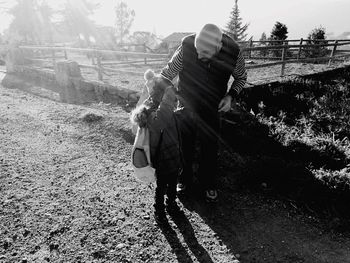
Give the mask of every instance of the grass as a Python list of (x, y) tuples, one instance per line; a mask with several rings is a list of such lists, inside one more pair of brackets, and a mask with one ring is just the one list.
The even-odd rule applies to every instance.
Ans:
[[(239, 164), (241, 172), (236, 180), (241, 184), (281, 196), (298, 204), (308, 210), (328, 217), (350, 219), (350, 212), (348, 208), (350, 197), (350, 77), (348, 73), (325, 79), (291, 79), (275, 87), (268, 87), (263, 89), (250, 90), (248, 94), (243, 94), (241, 104), (245, 111), (238, 113), (231, 113), (225, 117), (231, 121), (225, 124), (223, 137), (230, 146), (231, 150), (240, 155)], [(222, 151), (220, 158), (230, 165), (225, 157), (226, 151)], [(255, 116), (247, 113), (254, 108)]]

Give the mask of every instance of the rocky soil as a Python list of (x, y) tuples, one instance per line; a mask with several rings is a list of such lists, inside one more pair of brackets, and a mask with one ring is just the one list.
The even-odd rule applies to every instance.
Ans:
[(296, 209), (288, 202), (270, 198), (238, 187), (234, 183), (236, 169), (221, 167), (220, 184), (220, 201), (215, 205), (206, 204), (198, 193), (177, 200), (184, 213), (178, 217), (168, 216), (169, 224), (160, 227), (155, 224), (152, 214), (153, 189), (135, 181), (129, 162), (133, 139), (130, 129), (128, 112), (121, 106), (104, 104), (80, 105), (66, 104), (53, 100), (58, 94), (39, 96), (16, 89), (0, 87), (0, 262), (178, 262), (328, 262), (339, 263), (350, 262), (350, 238), (340, 233), (334, 233), (317, 219)]

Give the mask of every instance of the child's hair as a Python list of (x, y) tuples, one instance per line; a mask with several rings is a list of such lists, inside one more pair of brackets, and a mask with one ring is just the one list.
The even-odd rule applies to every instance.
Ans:
[(132, 124), (136, 124), (141, 128), (146, 127), (147, 125), (147, 120), (150, 112), (148, 106), (144, 104), (141, 104), (133, 110), (132, 110), (130, 118), (130, 120)]
[(158, 107), (159, 104), (164, 94), (165, 90), (168, 86), (173, 86), (173, 85), (170, 80), (167, 79), (159, 74), (156, 74), (153, 70), (149, 69), (144, 73), (144, 78), (146, 81), (146, 85), (152, 85), (153, 89), (152, 93), (150, 94), (150, 98), (151, 98), (154, 105), (152, 106)]

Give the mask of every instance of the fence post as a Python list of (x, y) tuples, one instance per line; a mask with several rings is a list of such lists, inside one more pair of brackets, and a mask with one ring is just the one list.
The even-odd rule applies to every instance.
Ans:
[[(249, 41), (249, 48), (252, 48), (253, 44), (252, 37)], [(252, 51), (250, 50), (249, 49), (248, 58), (251, 59), (251, 55)]]
[(98, 50), (94, 50), (95, 55), (96, 53), (97, 68), (98, 66), (97, 72), (98, 70), (98, 80), (101, 81), (103, 80), (102, 67), (101, 63), (101, 59), (100, 54), (96, 51)]
[(333, 47), (330, 57), (330, 58), (328, 62), (328, 66), (332, 65), (331, 64), (332, 59), (335, 54), (338, 42), (338, 40), (336, 40)]
[(299, 60), (301, 56), (302, 45), (303, 43), (303, 38), (301, 38), (300, 41), (299, 45), (300, 45), (298, 50), (297, 59)]
[(53, 68), (54, 68), (56, 64), (56, 60), (55, 51), (53, 47), (52, 47), (51, 51), (52, 49), (52, 54)]
[(282, 61), (281, 72), (281, 76), (284, 76), (285, 66), (286, 54), (287, 52), (288, 42), (284, 42), (285, 47), (282, 50), (282, 55), (281, 59)]
[(144, 61), (145, 65), (147, 65), (147, 58), (145, 56)]
[(66, 61), (68, 58), (65, 44), (64, 46), (64, 51), (63, 49), (64, 53), (64, 57)]

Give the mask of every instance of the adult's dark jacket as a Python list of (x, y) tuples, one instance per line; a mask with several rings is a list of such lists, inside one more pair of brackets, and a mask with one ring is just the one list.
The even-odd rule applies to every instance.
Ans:
[(193, 110), (198, 113), (207, 114), (213, 114), (217, 112), (220, 100), (224, 97), (227, 92), (227, 84), (236, 64), (239, 51), (239, 47), (237, 43), (225, 34), (223, 34), (222, 43), (222, 47), (218, 54), (213, 57), (209, 62), (204, 62), (198, 59), (198, 55), (195, 46), (194, 46), (195, 34), (186, 37), (182, 40), (183, 60), (183, 68), (179, 75), (179, 93), (183, 100), (185, 105), (189, 106)]

